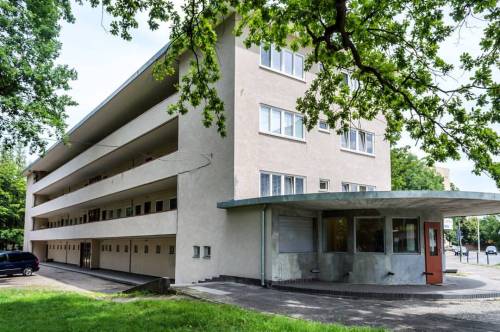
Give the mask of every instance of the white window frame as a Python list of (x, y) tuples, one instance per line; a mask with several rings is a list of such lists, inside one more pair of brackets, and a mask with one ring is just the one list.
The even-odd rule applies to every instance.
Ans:
[[(271, 67), (273, 62), (272, 56), (274, 45), (271, 45), (269, 50), (271, 54), (270, 55), (270, 67), (262, 63), (262, 52), (265, 51), (264, 46), (261, 44), (259, 52), (259, 67), (266, 69), (300, 81), (305, 82), (305, 68), (304, 70), (305, 62), (305, 56), (297, 52), (294, 52), (290, 50), (282, 47), (280, 52), (279, 50), (280, 62), (280, 70)], [(285, 52), (290, 52), (292, 55), (292, 74), (288, 74), (285, 70), (284, 58), (283, 53)], [(296, 76), (295, 59), (296, 57), (300, 57), (302, 60), (302, 76)]]
[[(330, 126), (327, 120), (321, 119), (319, 119), (318, 122), (318, 129), (321, 133), (322, 132), (330, 134)], [(326, 129), (322, 128), (321, 125), (322, 123), (326, 124)]]
[[(319, 181), (319, 191), (322, 192), (328, 192), (330, 188), (330, 180), (326, 179), (324, 179), (320, 178)], [(322, 183), (326, 183), (326, 189), (322, 189), (321, 186)]]
[[(266, 104), (259, 104), (259, 132), (264, 134), (276, 136), (298, 141), (305, 142), (306, 140), (305, 138), (306, 132), (304, 124), (304, 116), (299, 113), (286, 110), (276, 107), (271, 106)], [(273, 127), (272, 119), (272, 115), (273, 111), (280, 112), (280, 132), (276, 133), (271, 130)], [(292, 135), (285, 135), (285, 114), (289, 114), (292, 115)], [(264, 108), (269, 109), (269, 116), (268, 120), (269, 128), (261, 128), (262, 118), (262, 109)], [(302, 120), (302, 137), (295, 137), (297, 129), (295, 124), (298, 117)]]
[[(362, 130), (355, 128), (349, 128), (348, 132), (347, 133), (347, 147), (343, 147), (342, 144), (342, 139), (343, 141), (344, 137), (346, 134), (345, 132), (340, 134), (340, 138), (341, 142), (340, 149), (343, 151), (351, 152), (364, 155), (371, 156), (375, 156), (375, 133), (364, 130)], [(372, 153), (365, 151), (360, 150), (361, 141), (360, 138), (360, 133), (364, 133), (366, 138), (367, 136), (365, 135), (371, 135), (372, 137)], [(351, 130), (355, 131), (356, 133), (356, 147), (351, 149), (350, 144), (351, 146), (350, 134)], [(369, 146), (366, 144), (367, 140), (365, 140), (365, 147)]]
[[(341, 188), (342, 192), (362, 192), (360, 189), (360, 187), (364, 187), (367, 189), (363, 191), (363, 192), (376, 191), (376, 186), (363, 184), (356, 183), (344, 181), (341, 184)], [(349, 191), (344, 191), (344, 186), (348, 186), (349, 187)], [(356, 186), (356, 191), (352, 190), (353, 186)]]
[[(259, 171), (259, 196), (262, 197), (279, 196), (286, 195), (295, 195), (297, 191), (297, 179), (303, 179), (303, 192), (301, 193), (306, 193), (306, 176), (301, 176), (289, 174), (280, 173), (265, 171)], [(269, 186), (268, 195), (262, 196), (262, 190), (261, 175), (265, 174), (269, 176)], [(280, 177), (280, 195), (272, 195), (273, 185), (273, 175)], [(289, 194), (285, 194), (285, 177), (293, 177), (293, 193)]]

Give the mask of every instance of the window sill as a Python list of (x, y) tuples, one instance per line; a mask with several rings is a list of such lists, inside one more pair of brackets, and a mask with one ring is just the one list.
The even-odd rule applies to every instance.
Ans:
[(327, 134), (331, 134), (330, 130), (322, 129), (318, 129), (319, 132)]
[(210, 256), (204, 256), (203, 259), (209, 259), (212, 257)]
[(283, 72), (263, 65), (259, 65), (260, 68), (289, 78), (293, 79), (299, 82), (306, 83), (305, 79), (304, 78), (300, 78)]
[(201, 257), (199, 256), (194, 256), (192, 258), (200, 259), (199, 258)]
[(341, 151), (347, 152), (351, 153), (365, 156), (375, 158), (375, 154), (373, 152), (373, 154), (357, 151), (344, 148), (340, 148)]
[(306, 141), (307, 140), (298, 138), (286, 136), (279, 134), (275, 134), (275, 133), (259, 131), (259, 134), (263, 135), (268, 136), (279, 138), (291, 141), (302, 143), (306, 144)]

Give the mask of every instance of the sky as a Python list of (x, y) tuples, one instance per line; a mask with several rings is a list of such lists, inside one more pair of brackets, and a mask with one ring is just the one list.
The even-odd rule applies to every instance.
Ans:
[[(68, 129), (72, 128), (77, 123), (115, 90), (161, 48), (168, 42), (168, 26), (161, 26), (157, 31), (150, 31), (143, 16), (139, 21), (139, 28), (133, 32), (133, 41), (126, 41), (105, 31), (111, 19), (102, 13), (100, 8), (92, 9), (88, 4), (83, 6), (73, 4), (73, 9), (76, 20), (75, 24), (63, 23), (61, 33), (62, 51), (58, 62), (68, 65), (78, 71), (78, 79), (71, 84), (72, 90), (68, 93), (78, 102), (78, 106), (67, 108), (68, 117), (67, 121)], [(450, 161), (436, 165), (449, 168), (451, 181), (462, 190), (467, 191), (500, 192), (496, 187), (494, 181), (485, 175), (477, 176), (471, 173), (473, 163), (463, 158), (459, 161)], [(449, 62), (456, 64), (460, 53), (466, 50), (473, 52), (477, 51), (477, 38), (480, 34), (481, 26), (475, 26), (462, 30), (460, 36), (455, 35), (442, 46), (441, 55)], [(425, 155), (409, 138), (402, 138), (401, 145), (412, 145), (412, 151), (421, 157)], [(464, 80), (464, 75), (457, 70), (454, 74), (457, 80)]]

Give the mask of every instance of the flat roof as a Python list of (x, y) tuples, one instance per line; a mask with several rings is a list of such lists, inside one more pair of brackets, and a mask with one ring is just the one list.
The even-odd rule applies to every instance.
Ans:
[(368, 192), (347, 192), (315, 193), (262, 197), (218, 202), (217, 207), (223, 209), (231, 209), (235, 208), (262, 205), (272, 205), (276, 204), (314, 210), (347, 210), (370, 209), (427, 209), (442, 213), (444, 217), (500, 214), (500, 194), (492, 193), (457, 191), (372, 191)]

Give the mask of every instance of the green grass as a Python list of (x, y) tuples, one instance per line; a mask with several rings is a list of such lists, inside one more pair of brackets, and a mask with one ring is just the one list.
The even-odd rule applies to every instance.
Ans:
[(139, 299), (132, 301), (124, 302), (108, 297), (101, 298), (70, 292), (8, 289), (0, 291), (0, 330), (12, 332), (17, 331), (91, 331), (95, 332), (106, 331), (120, 332), (125, 331), (243, 331), (383, 331), (379, 329), (375, 329), (316, 323), (279, 316), (263, 314), (227, 305), (222, 305), (193, 300), (179, 299), (153, 299), (145, 300)]

